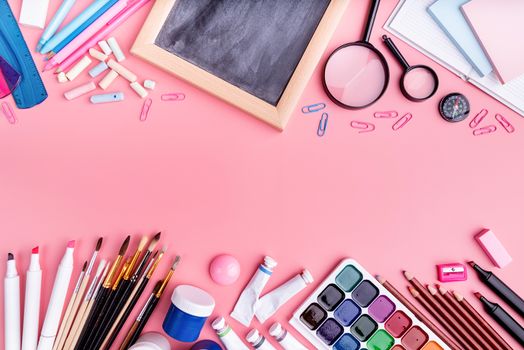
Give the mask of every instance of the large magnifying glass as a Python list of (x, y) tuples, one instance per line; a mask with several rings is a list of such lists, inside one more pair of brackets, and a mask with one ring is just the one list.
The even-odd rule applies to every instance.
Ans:
[(327, 94), (337, 105), (349, 109), (357, 109), (366, 107), (374, 103), (382, 96), (386, 89), (389, 81), (389, 69), (386, 61), (384, 57), (374, 46), (369, 43), (370, 36), (379, 5), (380, 0), (372, 0), (367, 22), (362, 40), (340, 46), (331, 54), (326, 63), (324, 70), (324, 87)]
[(20, 82), (21, 76), (4, 58), (0, 56), (0, 98), (3, 98), (11, 94), (16, 88)]

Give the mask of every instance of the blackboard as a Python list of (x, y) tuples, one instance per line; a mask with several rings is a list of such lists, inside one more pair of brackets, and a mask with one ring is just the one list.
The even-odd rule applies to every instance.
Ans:
[(331, 0), (178, 0), (174, 4), (155, 41), (156, 45), (255, 96), (276, 107), (288, 83), (303, 55)]

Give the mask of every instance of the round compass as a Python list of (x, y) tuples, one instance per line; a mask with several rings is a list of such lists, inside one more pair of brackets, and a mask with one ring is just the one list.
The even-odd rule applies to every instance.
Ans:
[(439, 106), (439, 111), (443, 119), (449, 122), (458, 122), (463, 120), (467, 118), (470, 112), (470, 105), (468, 100), (463, 94), (457, 93), (452, 93), (447, 95), (440, 101)]

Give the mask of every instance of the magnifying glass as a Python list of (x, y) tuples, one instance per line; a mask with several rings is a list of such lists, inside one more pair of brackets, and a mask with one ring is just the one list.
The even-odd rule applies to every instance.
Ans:
[(424, 101), (434, 95), (438, 88), (439, 82), (438, 77), (434, 70), (427, 66), (421, 65), (410, 66), (391, 39), (384, 34), (382, 38), (388, 48), (404, 68), (404, 72), (400, 80), (400, 89), (404, 96), (411, 101), (418, 102)]
[(21, 79), (21, 75), (0, 55), (0, 98), (3, 98), (11, 94), (18, 85)]
[(369, 40), (379, 4), (380, 0), (372, 0), (372, 2), (362, 40), (340, 46), (331, 54), (326, 63), (324, 69), (324, 87), (327, 94), (337, 105), (349, 109), (357, 109), (366, 107), (374, 103), (382, 96), (386, 89), (389, 81), (389, 69), (386, 61), (384, 57), (374, 46), (369, 43)]

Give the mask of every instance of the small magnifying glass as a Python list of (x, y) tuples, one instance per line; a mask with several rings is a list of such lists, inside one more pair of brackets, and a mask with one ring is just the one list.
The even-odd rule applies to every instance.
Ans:
[(434, 95), (438, 88), (439, 82), (438, 77), (434, 70), (427, 66), (421, 65), (410, 66), (391, 39), (384, 34), (382, 38), (385, 44), (403, 67), (404, 71), (400, 80), (400, 89), (404, 96), (411, 101), (416, 102), (424, 101)]

